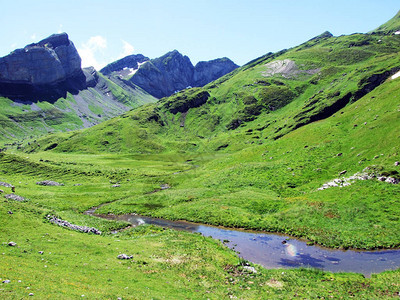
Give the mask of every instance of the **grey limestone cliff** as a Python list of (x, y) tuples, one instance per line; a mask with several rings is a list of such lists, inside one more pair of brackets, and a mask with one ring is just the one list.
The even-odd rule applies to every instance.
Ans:
[(209, 61), (202, 61), (197, 63), (194, 69), (194, 73), (192, 86), (200, 87), (205, 85), (215, 80), (239, 67), (228, 58), (224, 57), (224, 58), (217, 59)]
[(66, 33), (55, 34), (37, 43), (28, 45), (22, 49), (18, 49), (12, 52), (7, 56), (0, 58), (0, 95), (11, 98), (33, 100), (43, 99), (50, 100), (55, 100), (61, 97), (65, 97), (67, 92), (75, 94), (86, 87), (85, 84), (86, 80), (81, 67), (81, 59), (74, 45), (69, 39)]
[[(200, 87), (232, 71), (239, 67), (227, 58), (222, 58), (204, 62), (200, 62), (194, 67), (188, 57), (174, 50), (158, 58), (150, 60), (143, 56), (137, 55), (133, 55), (117, 61), (109, 65), (102, 69), (102, 73), (108, 76), (112, 74), (122, 77), (132, 84), (140, 87), (156, 98), (160, 98), (172, 95), (173, 93), (184, 89), (188, 87)], [(126, 68), (133, 68), (133, 72), (126, 72)], [(136, 61), (139, 57), (142, 61)]]

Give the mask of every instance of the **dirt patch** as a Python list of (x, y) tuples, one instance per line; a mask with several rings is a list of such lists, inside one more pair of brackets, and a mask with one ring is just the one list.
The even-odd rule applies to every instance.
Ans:
[(278, 60), (265, 64), (266, 69), (267, 70), (262, 72), (263, 77), (268, 77), (273, 76), (279, 74), (286, 78), (290, 78), (295, 77), (299, 75), (305, 74), (312, 75), (319, 72), (321, 68), (306, 70), (300, 70), (294, 61), (287, 59), (283, 60)]
[(265, 283), (265, 284), (270, 287), (274, 288), (278, 288), (278, 289), (282, 288), (284, 284), (283, 283), (283, 282), (273, 279), (270, 280)]

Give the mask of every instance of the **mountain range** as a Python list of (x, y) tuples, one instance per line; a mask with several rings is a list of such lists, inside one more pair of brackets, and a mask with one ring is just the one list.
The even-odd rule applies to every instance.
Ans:
[(2, 126), (0, 139), (6, 139), (27, 136), (37, 136), (47, 132), (72, 130), (92, 126), (131, 109), (169, 95), (192, 85), (200, 87), (238, 67), (227, 58), (198, 63), (194, 68), (188, 57), (184, 56), (175, 50), (159, 58), (151, 60), (143, 55), (131, 55), (108, 65), (99, 73), (93, 68), (81, 69), (81, 59), (74, 45), (66, 33), (53, 35), (37, 43), (28, 45), (22, 49), (18, 49), (0, 59), (0, 96), (3, 103), (0, 115)]
[(150, 60), (142, 55), (133, 55), (126, 57), (107, 66), (100, 71), (105, 75), (111, 76), (114, 75), (124, 79), (131, 83), (140, 87), (156, 98), (160, 98), (172, 95), (174, 93), (190, 87), (201, 87), (236, 69), (238, 66), (227, 58), (216, 59), (211, 61), (202, 61), (193, 66), (189, 58), (174, 50), (158, 58)]

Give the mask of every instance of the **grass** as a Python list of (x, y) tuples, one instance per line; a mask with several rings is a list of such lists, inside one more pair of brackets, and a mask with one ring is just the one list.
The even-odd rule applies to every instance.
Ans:
[[(104, 203), (97, 212), (118, 214), (133, 213), (176, 220), (181, 219), (210, 224), (284, 233), (332, 248), (376, 249), (381, 248), (395, 249), (400, 247), (400, 186), (375, 180), (355, 181), (349, 186), (318, 190), (324, 183), (361, 172), (398, 175), (400, 156), (399, 132), (400, 124), (400, 79), (389, 79), (399, 68), (400, 37), (382, 32), (336, 37), (324, 34), (297, 47), (261, 57), (202, 88), (189, 89), (155, 103), (144, 105), (86, 130), (60, 133), (9, 145), (7, 151), (0, 153), (0, 180), (15, 184), (17, 194), (30, 200), (22, 203), (3, 200), (0, 208), (3, 248), (6, 264), (0, 264), (0, 277), (12, 281), (0, 286), (5, 298), (21, 298), (31, 291), (43, 298), (63, 298), (85, 296), (96, 298), (122, 297), (127, 298), (228, 298), (329, 298), (390, 298), (398, 295), (399, 270), (374, 275), (369, 279), (357, 274), (337, 274), (307, 269), (285, 270), (266, 270), (256, 266), (257, 274), (246, 272), (241, 259), (219, 242), (202, 236), (152, 227), (125, 228), (126, 223), (101, 220), (81, 213)], [(43, 217), (49, 213), (75, 224), (97, 227), (104, 233), (100, 236), (87, 235), (49, 224)], [(267, 63), (286, 59), (294, 61), (297, 67), (291, 72), (266, 77)], [(51, 179), (66, 184), (58, 187), (36, 186), (36, 181)], [(133, 261), (120, 261), (115, 258), (120, 253), (133, 254)], [(122, 104), (127, 100), (122, 90), (116, 88), (117, 97)], [(12, 238), (20, 248), (6, 246)], [(64, 100), (57, 107), (69, 106)], [(53, 109), (45, 103), (41, 109)], [(114, 235), (110, 231), (124, 229)]]
[[(246, 263), (220, 242), (200, 235), (164, 229), (149, 225), (126, 229), (111, 235), (112, 230), (125, 228), (127, 223), (110, 221), (80, 214), (87, 208), (114, 199), (130, 197), (136, 193), (143, 193), (144, 186), (140, 186), (140, 180), (122, 182), (120, 188), (112, 188), (107, 175), (111, 170), (108, 164), (109, 157), (91, 158), (91, 162), (103, 162), (99, 166), (104, 173), (97, 173), (87, 169), (85, 174), (79, 174), (78, 167), (68, 169), (62, 164), (55, 164), (56, 156), (51, 158), (53, 163), (34, 162), (38, 157), (20, 158), (7, 154), (1, 158), (2, 174), (1, 180), (13, 183), (16, 187), (16, 193), (28, 198), (28, 202), (19, 202), (3, 199), (0, 206), (1, 246), (0, 282), (10, 279), (10, 283), (0, 283), (0, 295), (2, 299), (26, 298), (31, 293), (42, 299), (87, 297), (101, 299), (120, 297), (124, 299), (173, 298), (217, 299), (231, 297), (246, 298), (284, 299), (297, 296), (309, 298), (324, 297), (336, 297), (389, 298), (395, 296), (398, 291), (399, 271), (386, 272), (367, 278), (357, 274), (336, 274), (309, 269), (269, 270), (256, 266), (257, 274), (242, 268)], [(96, 227), (103, 232), (101, 236), (77, 232), (51, 224), (44, 218), (48, 214), (55, 215), (74, 224)], [(66, 184), (59, 187), (44, 187), (36, 185), (34, 181), (48, 177)], [(162, 174), (166, 158), (154, 157), (153, 163), (158, 164)], [(122, 253), (134, 256), (132, 260), (125, 261), (115, 258)], [(142, 164), (144, 173), (148, 170), (148, 159)], [(141, 156), (135, 157), (137, 166), (141, 164)], [(18, 244), (14, 247), (7, 246), (10, 241)], [(59, 162), (68, 162), (65, 155)], [(150, 191), (158, 185), (147, 187)], [(174, 171), (180, 171), (179, 164)], [(83, 186), (73, 186), (79, 182)], [(158, 182), (165, 182), (156, 177)], [(260, 209), (253, 205), (252, 209)]]
[[(120, 141), (127, 137), (122, 131), (133, 123), (139, 124), (129, 132), (140, 132), (142, 119), (129, 114), (86, 131), (92, 143), (98, 143), (98, 136), (107, 136), (110, 143), (105, 147), (116, 147), (124, 152), (92, 155), (87, 154), (50, 152), (33, 152), (29, 154), (30, 159), (38, 162), (45, 157), (50, 161), (45, 164), (79, 172), (84, 168), (86, 173), (97, 174), (123, 184), (118, 191), (109, 188), (109, 182), (90, 188), (90, 193), (72, 195), (77, 204), (83, 196), (91, 199), (90, 205), (117, 200), (98, 210), (103, 213), (136, 213), (172, 219), (182, 219), (210, 224), (280, 232), (304, 238), (329, 247), (370, 249), (399, 247), (400, 243), (398, 215), (400, 214), (399, 208), (398, 186), (376, 181), (356, 182), (350, 186), (320, 191), (316, 190), (327, 182), (339, 177), (339, 173), (346, 169), (346, 176), (350, 176), (372, 166), (379, 166), (380, 173), (397, 171), (394, 162), (399, 160), (399, 145), (391, 142), (398, 138), (398, 95), (400, 87), (398, 79), (390, 80), (363, 98), (339, 111), (330, 118), (304, 126), (277, 140), (262, 140), (262, 133), (249, 125), (233, 134), (229, 131), (207, 141), (197, 139), (192, 152), (181, 146), (182, 151), (166, 151), (161, 154), (128, 154)], [(149, 126), (144, 130), (156, 133), (141, 139), (140, 145), (125, 139), (127, 144), (132, 143), (129, 149), (149, 151), (151, 147), (141, 148), (149, 143), (165, 143), (162, 149), (174, 148), (179, 143), (188, 147), (190, 141), (183, 140), (167, 144), (163, 132), (152, 120)], [(247, 146), (238, 151), (216, 150), (225, 144), (231, 145), (238, 141), (239, 145), (245, 142)], [(71, 143), (65, 141), (54, 149), (68, 149), (77, 147), (75, 138), (70, 138)], [(80, 149), (92, 149), (98, 151), (99, 145), (80, 142)], [(171, 189), (155, 193), (149, 193), (167, 182)], [(48, 141), (54, 143), (55, 139), (49, 136)], [(83, 212), (88, 206), (77, 209)], [(103, 132), (113, 132), (109, 136)], [(115, 125), (122, 129), (116, 130)]]

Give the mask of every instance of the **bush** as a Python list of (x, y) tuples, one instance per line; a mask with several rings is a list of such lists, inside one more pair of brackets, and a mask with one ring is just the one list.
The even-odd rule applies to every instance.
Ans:
[(275, 110), (280, 108), (286, 105), (292, 101), (295, 97), (296, 95), (293, 91), (286, 87), (276, 86), (270, 86), (272, 87), (267, 87), (260, 89), (259, 94), (260, 100), (263, 105), (271, 110)]

